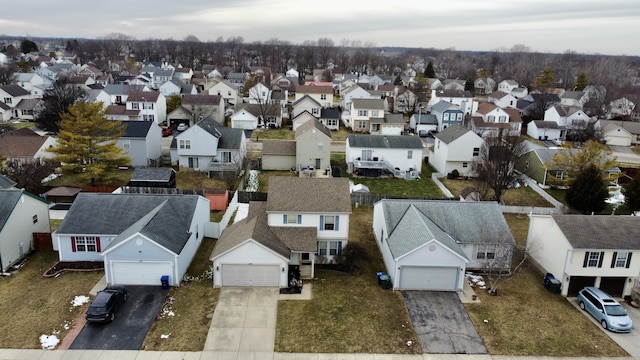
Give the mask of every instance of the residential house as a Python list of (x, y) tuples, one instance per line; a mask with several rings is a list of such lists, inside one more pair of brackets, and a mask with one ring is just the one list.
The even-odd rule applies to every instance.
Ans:
[(196, 122), (207, 117), (211, 117), (220, 123), (224, 124), (224, 112), (225, 108), (222, 96), (202, 94), (193, 95), (189, 94), (190, 95), (184, 95), (182, 101), (182, 107), (188, 110), (194, 117), (190, 119), (189, 125), (192, 125)]
[(294, 170), (297, 168), (296, 163), (296, 140), (262, 140), (261, 165), (261, 169), (266, 171), (271, 170)]
[(435, 78), (427, 78), (429, 91), (430, 90), (436, 90), (440, 91), (444, 90), (444, 86), (442, 82), (439, 79)]
[(570, 130), (577, 130), (586, 129), (589, 122), (590, 118), (584, 111), (577, 107), (569, 107), (560, 105), (556, 105), (547, 109), (544, 113), (544, 121), (555, 121), (559, 126), (563, 126)]
[(231, 127), (237, 129), (254, 130), (254, 129), (267, 127), (272, 128), (272, 127), (279, 128), (282, 124), (282, 112), (280, 107), (275, 105), (255, 104), (245, 104), (242, 108), (234, 113), (231, 117)]
[(2, 188), (0, 191), (0, 271), (4, 272), (11, 268), (11, 266), (23, 259), (34, 247), (33, 243), (34, 233), (50, 233), (49, 202), (42, 198), (28, 192), (23, 189), (7, 188)]
[(271, 82), (270, 85), (273, 90), (278, 90), (283, 91), (288, 93), (289, 91), (294, 90), (297, 85), (297, 76), (295, 81), (288, 77), (284, 74), (277, 74)]
[(510, 93), (515, 89), (519, 87), (519, 83), (516, 81), (512, 79), (507, 79), (498, 83), (498, 87), (497, 90), (502, 92), (505, 93)]
[(49, 79), (42, 76), (36, 73), (30, 72), (32, 73), (14, 73), (12, 77), (12, 82), (20, 86), (31, 93), (32, 98), (42, 98), (44, 91), (52, 85), (52, 83)]
[(396, 91), (393, 95), (393, 112), (408, 113), (412, 112), (419, 108), (420, 100), (419, 95), (408, 89), (404, 87), (396, 87)]
[(526, 97), (528, 94), (528, 89), (525, 87), (518, 87), (514, 89), (513, 89), (510, 94), (511, 95), (517, 99), (521, 99)]
[(517, 111), (513, 109), (502, 109), (492, 103), (483, 102), (478, 104), (476, 109), (467, 126), (477, 134), (483, 137), (490, 136), (496, 136), (508, 132), (509, 136), (519, 136), (522, 124), (522, 120)]
[(234, 85), (238, 90), (241, 93), (243, 90), (244, 85), (248, 77), (248, 73), (238, 73), (232, 72), (227, 74), (226, 80), (230, 83)]
[(0, 85), (0, 102), (4, 103), (11, 108), (15, 108), (20, 101), (24, 99), (31, 99), (32, 97), (31, 93), (20, 86), (16, 84), (11, 84), (9, 85)]
[(341, 97), (340, 104), (343, 109), (350, 109), (351, 105), (353, 99), (376, 99), (380, 97), (374, 95), (369, 91), (356, 84), (344, 89), (341, 93)]
[(272, 91), (265, 83), (259, 82), (248, 90), (248, 102), (251, 104), (272, 104), (272, 96), (271, 98)]
[(4, 103), (5, 102), (0, 101), (0, 122), (5, 122), (10, 120), (13, 114), (12, 108)]
[(299, 78), (299, 72), (295, 69), (291, 68), (287, 70), (285, 74), (287, 78)]
[(376, 74), (369, 78), (369, 87), (373, 89), (377, 89), (378, 86), (385, 85), (391, 85), (393, 81), (392, 80), (390, 76), (382, 74)]
[(431, 97), (427, 104), (427, 111), (431, 110), (432, 106), (443, 100), (458, 106), (462, 112), (466, 115), (472, 113), (473, 107), (473, 95), (468, 91), (454, 91), (448, 90), (440, 91), (432, 90)]
[[(622, 135), (617, 129), (618, 127), (622, 128), (631, 134), (631, 144), (640, 144), (640, 123), (633, 121), (607, 120), (601, 119), (594, 124), (595, 129), (600, 132), (603, 139), (607, 144), (615, 144), (619, 142), (618, 136)], [(608, 127), (611, 125), (617, 125), (614, 127)]]
[(566, 296), (577, 296), (578, 291), (587, 286), (595, 286), (616, 297), (630, 295), (637, 282), (637, 278), (640, 271), (640, 244), (637, 240), (640, 235), (640, 223), (635, 216), (556, 215), (539, 215), (531, 214), (530, 219), (527, 246), (530, 258), (544, 272), (550, 273), (561, 282), (561, 295)]
[(138, 91), (149, 91), (149, 88), (147, 88), (143, 85), (110, 84), (109, 84), (103, 88), (95, 98), (95, 101), (101, 101), (105, 109), (109, 106), (114, 105), (120, 105), (124, 106), (128, 97), (130, 93)]
[(444, 91), (461, 91), (459, 92), (465, 91), (465, 85), (466, 81), (465, 80), (457, 79), (445, 79), (443, 82), (443, 87)]
[(335, 130), (335, 131), (339, 130), (340, 117), (340, 113), (338, 109), (334, 108), (322, 108), (320, 114), (319, 121), (330, 130)]
[(171, 195), (87, 193), (81, 192), (77, 197), (54, 236), (54, 243), (61, 261), (103, 261), (107, 285), (159, 285), (161, 277), (168, 276), (170, 286), (179, 286), (205, 234), (205, 226), (209, 221), (209, 200), (197, 195)]
[(179, 66), (179, 67), (174, 70), (174, 79), (176, 79), (186, 84), (190, 84), (192, 78), (194, 74), (194, 72), (192, 68), (187, 68)]
[(399, 113), (389, 114), (391, 113), (385, 113), (383, 118), (370, 118), (370, 126), (369, 133), (373, 135), (403, 135), (405, 130), (405, 122), (403, 114)]
[(607, 145), (612, 146), (631, 146), (632, 142), (636, 137), (630, 131), (625, 128), (614, 123), (612, 123), (607, 125), (601, 129), (601, 134), (602, 138)]
[(428, 131), (437, 132), (438, 130), (438, 120), (435, 114), (424, 114), (418, 113), (420, 114), (413, 114), (410, 118), (409, 123), (409, 127), (416, 135), (421, 131), (430, 132)]
[(475, 93), (478, 95), (488, 95), (492, 93), (493, 93), (496, 88), (496, 83), (492, 78), (486, 77), (482, 77), (474, 80), (474, 85)]
[(565, 91), (560, 97), (561, 101), (561, 105), (571, 107), (577, 107), (582, 109), (585, 104), (589, 99), (588, 95), (581, 91)]
[(18, 161), (22, 163), (30, 163), (36, 160), (52, 159), (56, 155), (47, 151), (56, 144), (55, 138), (48, 136), (42, 136), (27, 128), (21, 128), (14, 130), (6, 131), (0, 135), (0, 153), (9, 161)]
[(472, 165), (479, 155), (480, 149), (483, 143), (483, 139), (479, 136), (469, 129), (457, 125), (453, 125), (446, 128), (434, 135), (435, 140), (433, 149), (428, 161), (435, 168), (438, 173), (446, 174), (458, 169), (460, 176), (472, 176)]
[(210, 177), (216, 177), (215, 175), (221, 173), (236, 173), (241, 170), (246, 157), (247, 147), (245, 134), (242, 129), (227, 128), (211, 117), (207, 117), (173, 138), (171, 146), (171, 160), (178, 163), (180, 167), (192, 169), (203, 172), (209, 172)]
[(187, 95), (185, 94), (197, 95), (198, 93), (196, 86), (182, 82), (181, 80), (172, 79), (172, 80), (166, 82), (159, 87), (159, 92), (163, 94), (166, 98), (172, 95)]
[(311, 97), (321, 104), (324, 107), (334, 107), (333, 98), (333, 85), (326, 86), (304, 85), (297, 85), (296, 90), (294, 101), (296, 101), (307, 95)]
[(465, 115), (459, 106), (444, 100), (440, 100), (431, 107), (431, 114), (436, 116), (438, 125), (436, 130), (440, 131), (445, 128), (452, 125), (456, 125), (464, 126), (464, 121)]
[(294, 132), (298, 127), (303, 124), (310, 120), (314, 120), (318, 118), (309, 112), (305, 110), (304, 112), (300, 113), (293, 118), (292, 117), (291, 124), (291, 128)]
[(500, 91), (492, 92), (488, 97), (488, 102), (492, 103), (501, 108), (517, 108), (517, 98), (509, 93), (504, 93)]
[(499, 204), (492, 202), (469, 202), (418, 200), (402, 200), (384, 199), (374, 204), (373, 233), (392, 283), (395, 290), (419, 290), (462, 291), (466, 270), (484, 270), (490, 267), (494, 270), (509, 271), (515, 241), (503, 215)]
[(558, 144), (565, 140), (566, 134), (566, 128), (557, 124), (558, 123), (551, 121), (535, 120), (528, 123), (527, 128), (527, 135), (528, 135), (535, 139), (544, 140), (548, 140), (553, 141)]
[(212, 263), (214, 287), (235, 286), (265, 286), (288, 287), (292, 279), (298, 280), (315, 277), (315, 263), (330, 262), (336, 255), (340, 255), (348, 243), (351, 208), (348, 179), (344, 178), (322, 178), (270, 177), (269, 182), (269, 194), (266, 202), (251, 202), (248, 216), (227, 228), (217, 241), (210, 258)]
[(316, 119), (311, 119), (297, 127), (295, 131), (296, 153), (296, 167), (298, 171), (305, 169), (309, 170), (315, 174), (314, 170), (325, 171), (324, 175), (330, 175), (331, 173), (331, 131)]
[(143, 72), (145, 72), (151, 75), (151, 79), (150, 86), (152, 89), (157, 90), (165, 83), (173, 79), (174, 74), (174, 70), (170, 68), (162, 69), (164, 68), (155, 68), (151, 72), (149, 68), (143, 68)]
[(319, 117), (322, 109), (322, 104), (313, 97), (308, 95), (304, 95), (292, 103), (292, 118), (295, 118), (302, 113), (306, 111), (315, 117)]
[(127, 110), (138, 110), (140, 111), (138, 120), (147, 121), (153, 121), (159, 124), (166, 122), (166, 98), (160, 92), (154, 91), (134, 91), (129, 93), (125, 105)]
[(349, 124), (352, 130), (356, 132), (369, 132), (371, 128), (371, 119), (376, 118), (380, 119), (384, 118), (384, 100), (380, 99), (352, 99), (350, 111), (350, 122)]
[(630, 116), (635, 108), (635, 103), (625, 97), (624, 97), (611, 101), (609, 105), (610, 113), (615, 116)]
[(96, 84), (95, 80), (90, 76), (86, 74), (84, 75), (76, 75), (70, 76), (66, 78), (67, 84), (75, 87), (76, 88), (83, 90), (88, 90), (90, 89), (92, 85)]
[(35, 121), (36, 115), (41, 99), (22, 99), (13, 109), (13, 117), (20, 120), (25, 121)]
[(207, 90), (209, 95), (217, 95), (222, 97), (225, 107), (234, 108), (238, 104), (242, 102), (240, 93), (238, 87), (227, 80), (221, 80)]
[(400, 136), (351, 134), (346, 139), (345, 159), (347, 166), (347, 172), (356, 175), (370, 177), (391, 176), (406, 179), (414, 179), (420, 177), (422, 164), (424, 147), (421, 140), (415, 136)]
[(131, 159), (130, 165), (134, 167), (159, 166), (160, 164), (162, 152), (162, 130), (155, 122), (149, 121), (121, 121), (125, 127), (125, 131), (123, 136), (116, 140), (116, 144), (123, 152), (127, 156)]

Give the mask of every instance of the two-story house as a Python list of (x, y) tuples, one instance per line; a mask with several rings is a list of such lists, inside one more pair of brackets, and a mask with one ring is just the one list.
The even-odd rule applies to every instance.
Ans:
[(221, 96), (224, 102), (225, 107), (234, 108), (237, 104), (241, 103), (241, 95), (237, 86), (228, 81), (223, 79), (219, 81), (208, 89), (208, 94)]
[(124, 154), (131, 159), (130, 165), (134, 167), (159, 166), (161, 160), (162, 150), (162, 139), (161, 128), (155, 122), (147, 121), (121, 121), (125, 128), (123, 136), (116, 140), (116, 145), (123, 150)]
[(383, 99), (352, 99), (350, 111), (350, 120), (349, 125), (354, 132), (361, 132), (366, 133), (370, 131), (371, 127), (371, 118), (384, 119), (384, 114), (385, 104)]
[(447, 101), (441, 100), (433, 105), (431, 108), (431, 114), (436, 116), (438, 124), (437, 130), (439, 131), (452, 125), (457, 125), (464, 126), (464, 121), (465, 115), (458, 105), (456, 105)]
[(248, 217), (226, 228), (216, 243), (210, 258), (212, 262), (213, 283), (215, 287), (236, 286), (263, 286), (286, 287), (294, 280), (313, 278), (315, 274), (315, 264), (330, 262), (335, 255), (340, 255), (348, 243), (351, 208), (348, 178), (324, 178), (270, 177), (269, 182), (269, 194), (266, 202), (250, 202)]
[(483, 102), (478, 104), (469, 122), (468, 127), (477, 134), (483, 137), (490, 136), (497, 136), (508, 132), (509, 136), (519, 136), (522, 123), (521, 118), (516, 110), (503, 109), (492, 103)]
[[(323, 107), (315, 98), (308, 95), (304, 95), (293, 102), (292, 109), (291, 118), (294, 119), (299, 115), (305, 111), (318, 118)], [(294, 128), (297, 126), (294, 122)]]
[(6, 105), (11, 108), (15, 108), (21, 100), (26, 99), (31, 99), (32, 97), (31, 93), (27, 90), (16, 84), (12, 84), (8, 85), (0, 85), (0, 101)]
[(149, 121), (153, 121), (159, 124), (166, 121), (166, 98), (160, 92), (154, 91), (134, 91), (129, 93), (125, 105), (127, 110), (139, 111), (139, 118), (136, 120)]
[(507, 79), (498, 83), (498, 87), (497, 90), (504, 93), (510, 93), (515, 89), (519, 87), (519, 83), (516, 81), (512, 79)]
[(446, 101), (453, 104), (457, 105), (464, 114), (471, 114), (473, 109), (473, 95), (468, 91), (447, 90), (441, 91), (432, 90), (430, 99), (427, 104), (427, 111), (430, 111), (432, 106), (442, 100)]
[(544, 121), (554, 121), (560, 126), (564, 126), (568, 131), (586, 129), (589, 122), (590, 118), (583, 110), (577, 107), (569, 107), (560, 105), (556, 105), (547, 109), (544, 113)]
[(488, 102), (492, 103), (501, 108), (517, 108), (517, 98), (509, 93), (504, 93), (500, 91), (496, 91), (488, 95)]
[(333, 86), (327, 86), (305, 85), (297, 85), (296, 88), (295, 98), (294, 101), (296, 101), (307, 95), (311, 97), (321, 104), (324, 107), (330, 107), (334, 106), (333, 99)]
[(359, 176), (372, 177), (391, 176), (404, 179), (414, 179), (420, 177), (424, 148), (422, 142), (417, 136), (396, 136), (378, 135), (353, 134), (346, 136), (345, 161), (347, 165), (347, 172)]
[(353, 99), (375, 99), (380, 97), (373, 94), (369, 91), (356, 84), (351, 85), (351, 86), (343, 88), (341, 93), (341, 97), (340, 104), (343, 109), (350, 109), (351, 105)]
[(481, 147), (483, 143), (483, 139), (472, 131), (458, 125), (452, 125), (443, 130), (435, 135), (435, 140), (432, 153), (429, 157), (429, 163), (440, 173), (444, 174), (451, 173), (454, 169), (458, 171), (461, 176), (468, 176), (472, 175), (472, 165), (479, 155)]

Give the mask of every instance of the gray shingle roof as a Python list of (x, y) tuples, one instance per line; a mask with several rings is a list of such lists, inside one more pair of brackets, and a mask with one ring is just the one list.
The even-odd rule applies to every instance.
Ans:
[(321, 108), (320, 118), (323, 119), (339, 119), (340, 117), (340, 113), (338, 109), (332, 108), (323, 108), (322, 110)]
[(262, 155), (289, 155), (296, 156), (296, 142), (293, 140), (263, 140)]
[(468, 129), (455, 124), (444, 129), (440, 132), (434, 136), (447, 144), (449, 144), (472, 130)]
[(217, 138), (219, 133), (220, 135), (218, 145), (218, 149), (240, 149), (244, 132), (242, 129), (229, 128), (224, 126), (211, 117), (208, 117), (195, 124)]
[(20, 86), (16, 84), (12, 84), (8, 85), (4, 85), (0, 86), (0, 90), (2, 90), (8, 94), (15, 97), (16, 96), (25, 96), (30, 95), (30, 92), (26, 90)]
[(9, 178), (1, 174), (0, 175), (0, 189), (5, 189), (10, 188), (17, 184), (16, 182)]
[(574, 248), (585, 249), (622, 250), (636, 250), (640, 249), (640, 218), (632, 216), (611, 216), (571, 215), (552, 215), (553, 219), (567, 239)]
[(57, 234), (75, 235), (80, 234), (103, 235), (114, 235), (139, 232), (176, 254), (180, 254), (189, 237), (190, 224), (195, 211), (199, 196), (195, 195), (161, 195), (139, 194), (108, 194), (88, 193), (80, 192), (58, 230)]
[(364, 99), (356, 98), (352, 99), (353, 108), (364, 109), (384, 110), (384, 100), (380, 99)]
[(454, 108), (455, 110), (459, 110), (459, 107), (456, 105), (444, 100), (441, 100), (435, 104), (431, 107), (431, 111), (434, 112), (441, 112), (451, 108)]
[(367, 148), (377, 148), (400, 149), (422, 149), (423, 147), (422, 141), (417, 136), (387, 135), (377, 135), (355, 134), (351, 134), (346, 137), (350, 147)]
[(306, 121), (299, 126), (298, 127), (295, 132), (295, 136), (296, 138), (310, 131), (317, 130), (321, 132), (329, 138), (332, 138), (331, 131), (317, 119), (313, 118)]
[(351, 213), (351, 203), (349, 191), (349, 184), (347, 178), (309, 178), (287, 177), (270, 177), (267, 205), (267, 212), (277, 212), (290, 211), (319, 213), (323, 212), (330, 213)]
[(109, 84), (104, 87), (103, 91), (110, 95), (128, 94), (135, 91), (141, 91), (144, 87), (144, 85), (136, 85), (116, 84)]
[(122, 121), (122, 123), (125, 127), (125, 132), (123, 136), (125, 138), (146, 138), (150, 128), (156, 124), (152, 121)]
[(175, 170), (171, 168), (161, 168), (142, 167), (135, 168), (130, 181), (169, 181), (175, 172)]

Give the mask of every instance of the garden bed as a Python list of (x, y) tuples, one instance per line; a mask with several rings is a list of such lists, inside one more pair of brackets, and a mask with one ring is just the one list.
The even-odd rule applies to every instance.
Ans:
[(65, 271), (85, 272), (96, 271), (104, 271), (104, 263), (102, 262), (78, 261), (80, 262), (64, 262), (60, 261), (55, 264), (44, 273), (44, 277), (52, 277), (57, 276), (61, 273)]

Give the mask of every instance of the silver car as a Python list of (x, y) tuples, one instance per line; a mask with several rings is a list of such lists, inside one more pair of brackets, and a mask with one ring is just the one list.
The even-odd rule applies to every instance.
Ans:
[(611, 331), (622, 332), (628, 332), (632, 330), (633, 326), (632, 321), (624, 307), (609, 295), (598, 288), (594, 287), (586, 287), (578, 292), (578, 299), (579, 307), (590, 314), (600, 323), (602, 327)]

